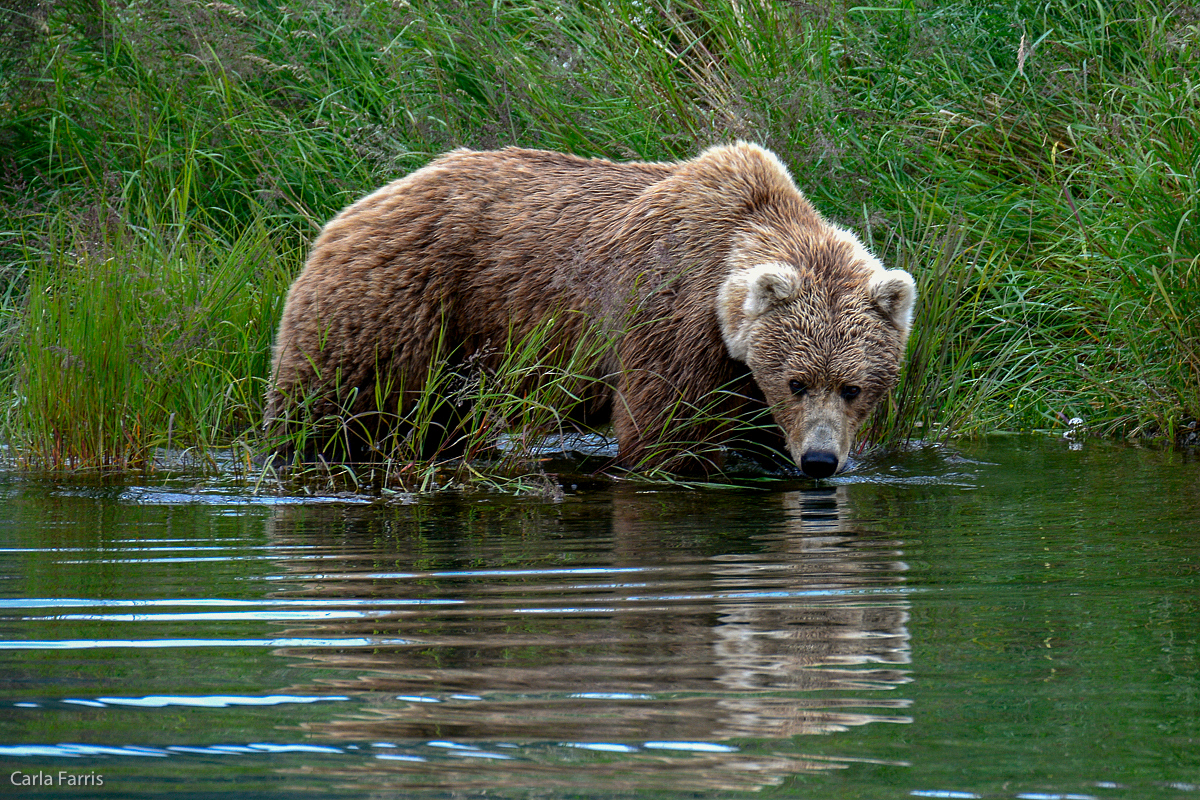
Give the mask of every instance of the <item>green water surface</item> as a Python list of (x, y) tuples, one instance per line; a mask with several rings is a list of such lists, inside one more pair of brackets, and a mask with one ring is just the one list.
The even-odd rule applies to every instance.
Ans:
[(1175, 798), (1200, 799), (1200, 459), (1193, 453), (1041, 438), (998, 437), (877, 457), (827, 484), (795, 481), (738, 489), (664, 487), (626, 481), (549, 500), (476, 495), (397, 499), (260, 497), (232, 480), (159, 478), (109, 486), (9, 476), (0, 483), (0, 797), (422, 797)]

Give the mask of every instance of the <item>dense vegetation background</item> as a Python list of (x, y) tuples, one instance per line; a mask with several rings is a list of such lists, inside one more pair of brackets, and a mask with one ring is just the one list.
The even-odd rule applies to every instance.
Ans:
[(255, 449), (273, 330), (308, 241), (340, 206), (454, 147), (536, 146), (621, 159), (674, 159), (738, 137), (774, 148), (819, 209), (860, 232), (887, 262), (918, 275), (922, 299), (903, 384), (871, 427), (875, 440), (1017, 428), (1064, 428), (1076, 417), (1090, 433), (1194, 440), (1200, 388), (1200, 6), (1144, 2), (880, 2), (869, 7), (793, 0), (595, 0), (459, 2), (9, 0), (0, 17), (0, 406), (11, 451), (30, 464), (49, 466), (137, 465), (164, 443), (205, 449), (235, 441)]

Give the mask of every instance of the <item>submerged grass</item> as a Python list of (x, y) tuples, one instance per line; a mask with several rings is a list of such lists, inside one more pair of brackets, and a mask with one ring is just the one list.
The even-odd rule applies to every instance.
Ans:
[[(169, 445), (199, 454), (237, 441), (246, 453), (266, 447), (259, 425), (271, 340), (286, 288), (315, 232), (341, 205), (452, 147), (537, 146), (616, 158), (677, 158), (740, 136), (773, 148), (825, 214), (862, 232), (888, 264), (917, 275), (922, 299), (901, 386), (867, 428), (876, 443), (1011, 428), (1056, 428), (1077, 417), (1094, 433), (1194, 441), (1200, 394), (1200, 14), (1193, 6), (1114, 0), (1004, 4), (884, 2), (865, 7), (763, 0), (361, 3), (321, 0), (294, 5), (61, 0), (9, 4), (0, 21), (0, 355), (5, 435), (23, 464), (52, 468), (149, 467), (154, 448)], [(517, 438), (557, 425), (554, 396), (539, 405), (521, 391), (504, 389), (502, 412), (471, 419), (469, 455), (485, 455), (484, 439), (502, 427)], [(513, 376), (532, 364), (514, 342)], [(397, 481), (428, 483), (429, 463)]]

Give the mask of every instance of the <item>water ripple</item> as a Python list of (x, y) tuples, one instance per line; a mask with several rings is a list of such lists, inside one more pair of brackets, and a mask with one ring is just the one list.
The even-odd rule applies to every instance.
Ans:
[(144, 649), (210, 647), (220, 648), (241, 647), (294, 648), (362, 648), (408, 646), (421, 643), (413, 640), (391, 638), (360, 637), (356, 638), (294, 638), (248, 639), (215, 638), (211, 639), (164, 639), (142, 640), (117, 639), (99, 640), (60, 640), (0, 641), (0, 650), (65, 650), (115, 648)]

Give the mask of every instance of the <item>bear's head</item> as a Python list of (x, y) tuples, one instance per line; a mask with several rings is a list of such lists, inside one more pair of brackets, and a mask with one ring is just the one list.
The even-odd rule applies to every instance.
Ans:
[(787, 254), (787, 260), (763, 260), (760, 247), (738, 248), (731, 259), (731, 269), (719, 291), (717, 313), (728, 354), (747, 365), (773, 411), (795, 463), (810, 477), (824, 478), (844, 468), (856, 432), (882, 397), (895, 385), (909, 332), (916, 295), (914, 279), (905, 270), (886, 270), (850, 233), (826, 225), (816, 242)]

